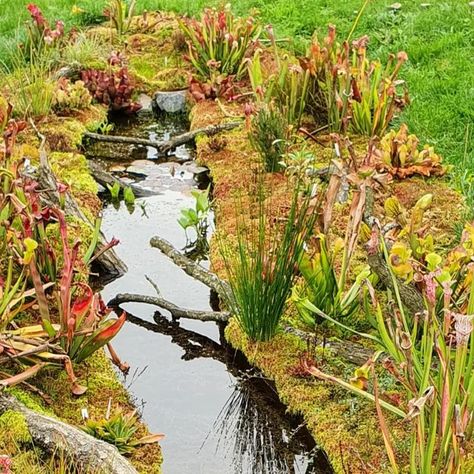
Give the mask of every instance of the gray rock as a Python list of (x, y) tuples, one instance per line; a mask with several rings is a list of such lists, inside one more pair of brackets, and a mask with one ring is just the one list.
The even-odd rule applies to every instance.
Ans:
[(209, 168), (203, 166), (199, 166), (194, 163), (190, 162), (189, 164), (184, 164), (183, 167), (184, 167), (188, 170), (187, 171), (195, 175), (197, 175), (208, 172), (209, 170)]
[(132, 165), (128, 167), (127, 166), (126, 172), (131, 175), (133, 175), (139, 177), (144, 177), (149, 175), (150, 173), (150, 169), (148, 168), (140, 167)]
[(141, 108), (138, 113), (142, 115), (148, 115), (153, 113), (153, 99), (149, 96), (143, 93), (138, 96), (137, 101), (141, 106)]
[(157, 108), (161, 111), (168, 113), (175, 113), (184, 112), (186, 109), (186, 100), (187, 90), (180, 91), (160, 92), (155, 93), (154, 100)]

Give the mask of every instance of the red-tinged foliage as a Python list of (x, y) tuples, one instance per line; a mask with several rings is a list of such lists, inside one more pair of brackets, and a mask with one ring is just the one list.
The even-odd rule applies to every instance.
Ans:
[(219, 98), (230, 100), (236, 95), (235, 90), (237, 85), (234, 81), (234, 76), (222, 76), (221, 80), (213, 82), (208, 81), (206, 82), (201, 82), (193, 76), (190, 80), (189, 90), (194, 99), (199, 102), (203, 100)]
[(135, 113), (142, 108), (140, 104), (132, 100), (135, 87), (134, 81), (130, 76), (127, 68), (123, 67), (117, 70), (101, 71), (92, 69), (81, 71), (81, 78), (94, 99), (98, 102), (107, 105), (113, 111), (118, 111), (130, 114)]
[(27, 9), (29, 12), (32, 20), (27, 27), (29, 48), (25, 48), (25, 52), (29, 53), (33, 56), (39, 57), (46, 47), (57, 46), (58, 42), (64, 37), (64, 23), (60, 20), (56, 20), (53, 28), (43, 14), (40, 8), (35, 4), (31, 3), (27, 5)]

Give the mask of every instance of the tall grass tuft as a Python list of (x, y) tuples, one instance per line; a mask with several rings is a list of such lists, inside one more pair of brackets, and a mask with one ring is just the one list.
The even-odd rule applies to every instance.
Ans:
[(253, 147), (259, 153), (263, 160), (267, 171), (272, 172), (279, 171), (282, 167), (281, 162), (287, 148), (288, 142), (288, 124), (284, 116), (273, 104), (262, 106), (253, 119), (249, 137)]
[(254, 341), (269, 341), (276, 333), (295, 279), (297, 264), (303, 252), (305, 243), (312, 234), (316, 217), (310, 196), (301, 196), (301, 186), (297, 185), (294, 190), (288, 216), (282, 219), (281, 215), (272, 218), (273, 210), (265, 199), (265, 192), (263, 178), (258, 178), (256, 194), (251, 203), (250, 215), (256, 216), (248, 222), (243, 222), (242, 218), (238, 218), (236, 251), (232, 251), (227, 244), (220, 240), (220, 250), (224, 261), (231, 290), (231, 296), (227, 302), (231, 311), (238, 321), (244, 332)]

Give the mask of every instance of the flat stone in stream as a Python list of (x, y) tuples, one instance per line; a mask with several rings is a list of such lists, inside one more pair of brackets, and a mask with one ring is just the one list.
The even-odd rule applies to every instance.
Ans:
[(109, 172), (114, 173), (122, 173), (126, 171), (126, 167), (122, 165), (114, 165), (110, 167), (109, 168)]
[(195, 164), (195, 163), (191, 161), (186, 163), (182, 165), (188, 172), (194, 174), (194, 175), (198, 175), (203, 173), (207, 173), (209, 170), (209, 168), (203, 166), (199, 166)]
[(130, 184), (135, 183), (135, 180), (131, 178), (125, 177), (123, 177), (119, 180), (122, 180), (120, 181), (126, 184)]
[(126, 173), (127, 173), (134, 176), (139, 178), (143, 178), (152, 173), (151, 168), (139, 167), (133, 165), (126, 167)]

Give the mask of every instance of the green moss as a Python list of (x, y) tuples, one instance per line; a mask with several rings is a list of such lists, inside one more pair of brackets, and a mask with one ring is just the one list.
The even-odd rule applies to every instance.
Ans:
[[(81, 412), (82, 408), (87, 408), (91, 419), (97, 419), (105, 416), (110, 398), (112, 402), (112, 410), (120, 409), (128, 413), (135, 409), (127, 391), (118, 378), (115, 370), (103, 350), (98, 350), (83, 363), (74, 367), (75, 373), (81, 384), (86, 386), (88, 390), (84, 395), (79, 398), (72, 396), (70, 382), (66, 373), (62, 370), (53, 368), (42, 372), (37, 378), (38, 387), (50, 395), (53, 401), (53, 408), (57, 410), (57, 415), (65, 421), (74, 425), (83, 426)], [(135, 450), (130, 459), (140, 473), (159, 473), (162, 460), (161, 451), (158, 445), (147, 445)], [(136, 435), (143, 436), (149, 433), (142, 423)]]
[(6, 410), (0, 417), (0, 432), (7, 433), (15, 442), (22, 443), (27, 443), (32, 441), (31, 436), (25, 419), (23, 415), (17, 412), (10, 410)]
[(81, 144), (83, 135), (86, 129), (83, 123), (75, 118), (71, 117), (63, 118), (53, 118), (40, 126), (40, 131), (45, 135), (50, 148), (55, 151), (76, 151)]
[(13, 395), (23, 404), (28, 408), (37, 412), (50, 415), (53, 413), (45, 408), (44, 404), (39, 397), (28, 392), (18, 387), (15, 387), (8, 390), (9, 393)]
[(163, 91), (185, 89), (188, 85), (188, 73), (180, 68), (169, 68), (161, 70), (157, 75), (156, 73), (155, 80), (158, 89)]
[[(372, 473), (387, 473), (388, 465), (382, 440), (377, 434), (379, 430), (374, 407), (362, 400), (354, 397), (341, 388), (312, 379), (299, 378), (291, 375), (292, 369), (298, 365), (300, 354), (307, 349), (306, 344), (294, 336), (279, 333), (270, 343), (251, 343), (240, 329), (236, 321), (232, 319), (225, 332), (226, 337), (232, 346), (242, 351), (247, 357), (250, 363), (263, 371), (264, 375), (274, 380), (280, 398), (288, 407), (289, 412), (302, 414), (310, 430), (318, 443), (326, 452), (336, 472), (340, 473), (345, 472), (344, 466), (351, 465), (351, 472), (363, 473), (363, 463), (370, 463), (373, 467)], [(323, 355), (320, 349), (313, 354), (318, 365), (323, 371), (339, 375), (352, 370), (344, 361), (326, 349)], [(398, 435), (397, 439), (404, 440), (398, 419), (390, 419), (389, 422)], [(403, 449), (401, 441), (396, 449)]]
[(90, 221), (94, 221), (97, 214), (101, 206), (97, 197), (98, 189), (97, 184), (90, 174), (85, 156), (81, 154), (73, 152), (52, 152), (49, 156), (51, 167), (53, 171), (61, 182), (68, 185), (71, 193), (78, 203), (85, 215)]
[(167, 40), (167, 39), (171, 38), (175, 31), (176, 31), (174, 27), (170, 25), (165, 25), (167, 26), (162, 27), (155, 36), (163, 40)]
[(188, 82), (188, 75), (186, 71), (180, 67), (180, 61), (173, 55), (164, 57), (155, 55), (157, 53), (143, 53), (143, 54), (132, 56), (129, 61), (129, 70), (136, 80), (136, 87), (143, 92), (150, 93), (160, 90), (175, 90), (185, 88)]
[(72, 191), (88, 192), (94, 194), (98, 192), (97, 184), (90, 174), (85, 156), (81, 154), (72, 152), (54, 152), (49, 155), (50, 163), (54, 173), (61, 178), (63, 182), (71, 186)]

